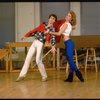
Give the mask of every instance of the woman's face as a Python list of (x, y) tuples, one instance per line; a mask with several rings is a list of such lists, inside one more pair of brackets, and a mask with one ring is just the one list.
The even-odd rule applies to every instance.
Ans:
[(67, 22), (68, 20), (70, 23), (72, 19), (72, 15), (69, 13), (68, 13), (65, 18)]

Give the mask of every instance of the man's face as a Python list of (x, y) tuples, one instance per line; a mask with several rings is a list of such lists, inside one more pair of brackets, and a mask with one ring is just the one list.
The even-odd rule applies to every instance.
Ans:
[(49, 23), (53, 24), (55, 21), (56, 20), (55, 17), (51, 16), (49, 19)]

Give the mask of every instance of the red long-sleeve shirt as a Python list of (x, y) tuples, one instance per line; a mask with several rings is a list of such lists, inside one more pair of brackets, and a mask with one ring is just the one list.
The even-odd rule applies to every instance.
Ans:
[[(25, 37), (28, 37), (33, 36), (31, 35), (38, 31), (39, 33), (39, 31), (43, 31), (43, 33), (45, 29), (44, 24), (44, 23), (43, 21), (40, 25), (32, 30), (31, 30), (25, 34)], [(55, 31), (57, 31), (57, 33), (60, 29), (60, 27), (65, 21), (65, 19), (60, 19), (62, 20), (59, 20), (54, 23)], [(60, 42), (60, 40), (61, 36), (56, 36), (55, 39), (56, 39), (56, 43), (59, 42)], [(50, 40), (50, 36), (52, 35), (48, 34), (46, 36), (48, 40)]]

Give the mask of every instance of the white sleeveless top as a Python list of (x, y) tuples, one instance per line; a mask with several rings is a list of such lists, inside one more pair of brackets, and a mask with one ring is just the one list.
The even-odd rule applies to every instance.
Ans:
[[(71, 24), (67, 22), (66, 24), (68, 25), (67, 28), (68, 29), (64, 29), (66, 30), (62, 33), (64, 36), (69, 36), (72, 30), (72, 25)], [(61, 29), (64, 24), (62, 25), (61, 25), (60, 29)]]

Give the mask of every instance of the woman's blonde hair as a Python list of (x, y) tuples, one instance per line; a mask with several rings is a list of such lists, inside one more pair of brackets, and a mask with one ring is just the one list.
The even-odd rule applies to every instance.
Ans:
[(71, 10), (71, 11), (68, 12), (71, 14), (72, 18), (71, 22), (72, 26), (76, 26), (76, 16), (75, 12)]

